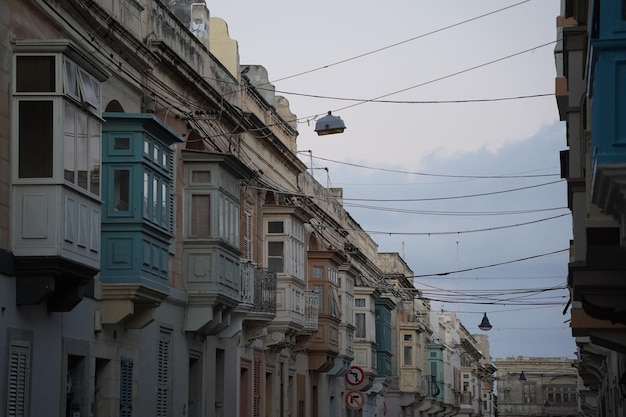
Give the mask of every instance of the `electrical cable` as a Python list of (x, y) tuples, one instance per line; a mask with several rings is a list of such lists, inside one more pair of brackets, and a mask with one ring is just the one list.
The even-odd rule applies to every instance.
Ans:
[[(374, 167), (358, 164), (335, 160), (322, 157), (312, 156), (313, 159), (317, 159), (338, 164), (371, 170), (381, 171), (394, 173), (407, 174), (419, 176), (450, 178), (475, 179), (500, 179), (523, 178), (551, 177), (560, 175), (559, 173), (551, 174), (514, 175), (461, 175), (428, 173), (416, 171), (408, 171), (382, 168), (378, 167)], [(297, 151), (300, 153), (309, 151)]]
[(532, 221), (508, 225), (466, 230), (456, 231), (423, 232), (388, 232), (384, 231), (362, 230), (366, 233), (373, 235), (386, 235), (390, 236), (394, 235), (401, 236), (415, 236), (456, 235), (482, 232), (506, 229), (528, 225), (556, 219), (562, 217), (571, 215), (569, 213)]
[(491, 212), (487, 211), (477, 211), (473, 212), (469, 211), (453, 211), (406, 209), (391, 207), (375, 206), (350, 203), (344, 203), (344, 207), (349, 207), (356, 208), (379, 211), (392, 212), (408, 214), (443, 216), (500, 216), (519, 215), (551, 211), (564, 210), (568, 210), (569, 208), (565, 206), (561, 207), (538, 209), (519, 210), (509, 211), (495, 211)]
[(285, 80), (297, 77), (335, 66), (377, 53), (412, 41), (456, 27), (500, 12), (504, 11), (531, 1), (532, 0), (525, 0), (520, 2), (510, 5), (500, 9), (496, 10), (459, 22), (410, 38), (390, 45), (367, 52), (329, 64), (324, 65), (316, 68), (280, 78), (270, 81), (270, 83), (276, 83)]
[(409, 199), (374, 199), (352, 198), (343, 198), (344, 201), (362, 201), (385, 202), (412, 202), (435, 201), (439, 201), (457, 199), (481, 197), (500, 194), (525, 190), (535, 188), (551, 185), (564, 182), (566, 181), (560, 178), (560, 180), (528, 186), (496, 191), (483, 193), (455, 196), (425, 198)]
[(569, 248), (559, 250), (517, 259), (475, 267), (444, 272), (426, 274), (414, 275), (408, 278), (417, 278), (435, 276), (443, 276), (458, 273), (476, 270), (488, 268), (505, 265), (538, 258), (552, 255), (560, 253), (569, 252)]

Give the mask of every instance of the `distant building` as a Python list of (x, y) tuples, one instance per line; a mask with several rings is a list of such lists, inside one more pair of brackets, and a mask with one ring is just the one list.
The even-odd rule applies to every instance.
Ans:
[(572, 417), (579, 416), (580, 405), (578, 398), (579, 377), (572, 359), (548, 357), (517, 357), (513, 358), (499, 358), (494, 361), (497, 368), (496, 386), (497, 390), (497, 416), (502, 417), (547, 416)]

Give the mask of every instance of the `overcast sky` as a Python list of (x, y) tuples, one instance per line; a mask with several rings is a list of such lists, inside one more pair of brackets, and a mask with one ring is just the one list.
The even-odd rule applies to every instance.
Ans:
[[(238, 40), (241, 63), (264, 65), (279, 95), (286, 97), (299, 120), (298, 154), (309, 167), (321, 184), (344, 188), (344, 206), (364, 229), (370, 232), (381, 252), (400, 252), (416, 275), (415, 284), (431, 300), (433, 311), (456, 311), (469, 331), (481, 333), (477, 326), (486, 311), (493, 328), (489, 333), (492, 357), (519, 356), (574, 356), (575, 345), (564, 310), (569, 295), (565, 289), (571, 225), (565, 183), (559, 177), (559, 151), (566, 148), (564, 123), (559, 122), (554, 95), (556, 23), (560, 0), (485, 1), (448, 0), (338, 1), (320, 0), (311, 4), (291, 0), (253, 1), (207, 0), (211, 15), (226, 20), (231, 38)], [(313, 132), (315, 118), (332, 111), (348, 125), (344, 134), (319, 137)]]

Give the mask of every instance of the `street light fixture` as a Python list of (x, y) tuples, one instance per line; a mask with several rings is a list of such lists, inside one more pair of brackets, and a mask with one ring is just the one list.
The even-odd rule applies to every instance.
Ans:
[(345, 124), (341, 118), (337, 116), (332, 115), (330, 110), (327, 115), (317, 120), (315, 127), (315, 131), (319, 136), (339, 133), (343, 133), (346, 128)]
[(523, 382), (526, 381), (526, 377), (523, 371), (522, 371), (519, 377), (519, 381)]
[(484, 331), (488, 331), (492, 329), (492, 325), (490, 324), (489, 320), (486, 315), (486, 313), (485, 312), (482, 320), (478, 327), (479, 327), (479, 329)]

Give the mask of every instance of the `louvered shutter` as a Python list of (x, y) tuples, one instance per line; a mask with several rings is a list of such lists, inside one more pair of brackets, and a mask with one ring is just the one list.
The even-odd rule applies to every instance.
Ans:
[(132, 417), (132, 390), (133, 368), (133, 363), (132, 359), (121, 358), (120, 381), (120, 417)]
[(252, 260), (253, 258), (253, 244), (252, 246), (253, 238), (253, 230), (252, 213), (247, 210), (244, 213), (244, 227), (243, 246), (242, 251), (243, 253), (242, 258)]
[(9, 351), (8, 388), (7, 409), (7, 417), (25, 417), (28, 400), (28, 387), (30, 368), (30, 344), (27, 342), (16, 341), (11, 344)]
[(170, 358), (170, 352), (171, 334), (166, 331), (161, 331), (160, 333), (158, 349), (158, 362), (157, 385), (157, 417), (168, 417), (169, 403), (169, 380)]
[(261, 358), (255, 358), (253, 367), (254, 371), (253, 380), (253, 417), (261, 417)]

